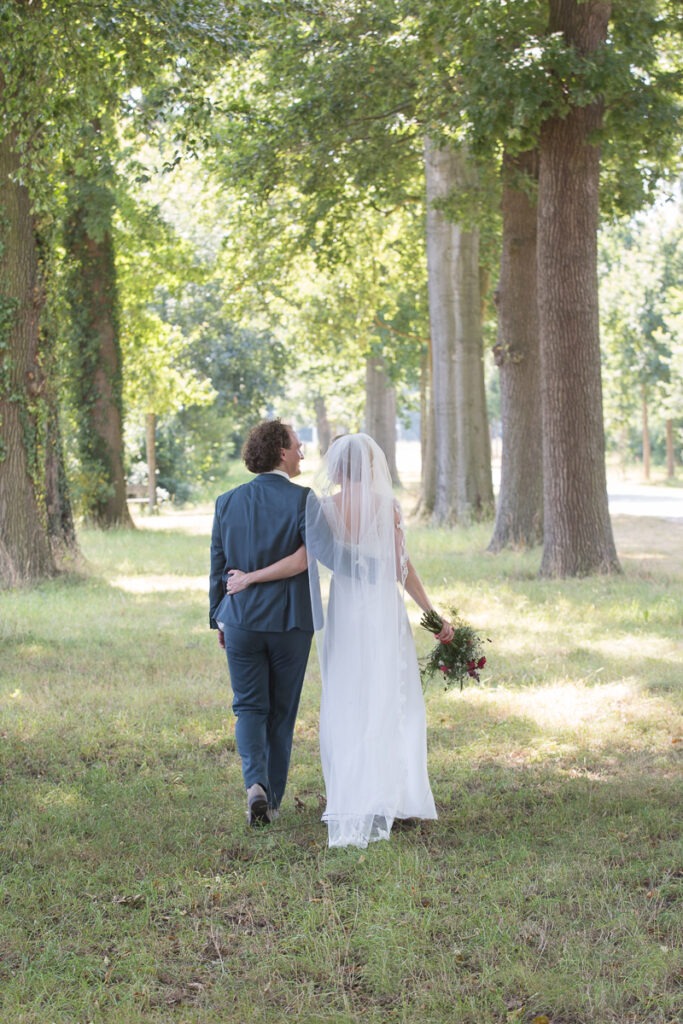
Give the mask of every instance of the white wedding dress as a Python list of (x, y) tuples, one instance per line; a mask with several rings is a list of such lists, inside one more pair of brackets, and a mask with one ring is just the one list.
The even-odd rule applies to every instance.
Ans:
[[(370, 841), (388, 838), (395, 818), (433, 819), (437, 816), (427, 771), (426, 717), (416, 652), (401, 590), (407, 562), (403, 524), (382, 451), (371, 439), (361, 434), (338, 439), (331, 450), (337, 460), (328, 465), (333, 494), (310, 502), (306, 535), (308, 551), (323, 550), (331, 576), (324, 629), (317, 635), (322, 677), (320, 745), (327, 804), (323, 817), (328, 827), (329, 845), (366, 847)], [(314, 605), (317, 601), (317, 567), (311, 567)], [(321, 567), (322, 589), (325, 595), (325, 570)], [(329, 530), (327, 548), (322, 538), (325, 530)]]

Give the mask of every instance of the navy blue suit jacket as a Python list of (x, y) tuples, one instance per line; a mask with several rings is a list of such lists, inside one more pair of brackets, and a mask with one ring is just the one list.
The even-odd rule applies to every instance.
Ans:
[(227, 595), (225, 588), (228, 569), (235, 568), (248, 572), (264, 567), (295, 552), (305, 541), (305, 518), (306, 502), (310, 489), (295, 484), (278, 474), (267, 473), (257, 475), (251, 481), (221, 495), (216, 500), (211, 546), (210, 585), (210, 626), (216, 629), (218, 623), (259, 631), (282, 632), (297, 628), (313, 632), (313, 623), (307, 570), (291, 578), (253, 585), (234, 595)]

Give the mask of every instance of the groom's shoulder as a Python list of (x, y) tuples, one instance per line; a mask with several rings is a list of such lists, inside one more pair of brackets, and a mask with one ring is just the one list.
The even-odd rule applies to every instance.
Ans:
[(308, 494), (311, 493), (311, 488), (300, 484), (295, 481), (286, 479), (278, 475), (271, 475), (270, 479), (275, 485), (273, 489), (278, 501), (285, 501), (289, 504), (299, 507), (305, 505), (307, 500)]
[(245, 492), (245, 489), (248, 488), (253, 484), (254, 480), (250, 480), (238, 485), (218, 495), (215, 501), (216, 509), (220, 509)]
[(309, 494), (313, 493), (311, 487), (288, 480), (278, 474), (263, 473), (255, 475), (252, 479), (218, 495), (216, 499), (216, 509), (222, 508), (234, 501), (250, 497), (265, 488), (273, 495), (278, 495), (278, 500), (284, 498), (296, 504), (305, 504)]
[(298, 503), (305, 505), (309, 495), (313, 493), (311, 487), (297, 483), (292, 480), (292, 488), (294, 489)]

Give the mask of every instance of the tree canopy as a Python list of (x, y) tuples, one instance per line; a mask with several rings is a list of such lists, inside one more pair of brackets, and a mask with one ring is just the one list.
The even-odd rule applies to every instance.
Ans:
[[(534, 203), (538, 199), (541, 356), (547, 381), (571, 372), (547, 358), (565, 325), (553, 316), (567, 302), (553, 284), (560, 249), (544, 231), (562, 220), (562, 198), (547, 191), (561, 134), (579, 126), (581, 159), (591, 160), (585, 195), (592, 202), (599, 186), (599, 214), (605, 223), (634, 215), (680, 172), (683, 12), (675, 0), (5, 0), (0, 4), (0, 107), (4, 121), (2, 198), (6, 224), (1, 301), (0, 494), (19, 495), (19, 475), (31, 482), (19, 506), (36, 508), (22, 541), (0, 538), (28, 553), (46, 521), (42, 462), (54, 445), (33, 440), (48, 421), (46, 399), (69, 408), (61, 383), (71, 379), (80, 312), (92, 290), (82, 261), (94, 245), (112, 263), (110, 326), (123, 359), (109, 382), (131, 417), (154, 413), (162, 431), (206, 437), (184, 445), (205, 481), (219, 471), (218, 449), (234, 449), (249, 421), (286, 402), (301, 416), (356, 429), (362, 422), (368, 367), (379, 368), (401, 411), (422, 398), (423, 428), (459, 452), (445, 476), (465, 474), (472, 457), (462, 439), (482, 432), (478, 411), (434, 420), (429, 403), (452, 402), (455, 383), (441, 389), (451, 357), (435, 326), (450, 303), (448, 287), (434, 291), (434, 269), (446, 270), (444, 281), (478, 277), (461, 320), (469, 325), (452, 352), (464, 390), (454, 406), (462, 410), (482, 385), (482, 310), (491, 303), (499, 253), (506, 250), (499, 207), (506, 179), (500, 172), (526, 154), (539, 152), (542, 177), (507, 178)], [(591, 249), (597, 228), (598, 206), (576, 265), (588, 270), (583, 298), (573, 308), (591, 308), (592, 365), (598, 368), (597, 270), (602, 274), (608, 425), (630, 422), (634, 412), (627, 382), (655, 389), (670, 435), (680, 417), (680, 290), (678, 241), (662, 234), (642, 244), (637, 220), (615, 229), (598, 269)], [(444, 188), (433, 189), (428, 153), (458, 170)], [(425, 258), (436, 223), (455, 229), (446, 245)], [(550, 443), (545, 474), (552, 474), (564, 458), (559, 435)], [(452, 253), (467, 239), (470, 267), (465, 276)], [(76, 216), (85, 234), (78, 250), (69, 240)], [(24, 449), (24, 469), (6, 456), (18, 444)], [(457, 499), (467, 508), (482, 485)], [(53, 571), (48, 556), (36, 576)], [(11, 277), (20, 265), (30, 268), (21, 279)], [(577, 217), (560, 234), (563, 246)], [(590, 36), (596, 18), (605, 31)], [(542, 428), (545, 441), (552, 434), (548, 420)], [(573, 199), (585, 213), (589, 200)]]

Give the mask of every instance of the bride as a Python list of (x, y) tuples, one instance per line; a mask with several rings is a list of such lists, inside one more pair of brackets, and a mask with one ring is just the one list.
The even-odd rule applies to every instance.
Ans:
[[(427, 771), (426, 717), (416, 652), (403, 598), (404, 589), (425, 612), (433, 607), (408, 556), (401, 509), (393, 495), (391, 479), (384, 454), (375, 441), (363, 433), (337, 437), (328, 450), (319, 479), (319, 497), (312, 493), (308, 498), (305, 535), (314, 619), (325, 626), (316, 634), (323, 683), (320, 716), (320, 747), (327, 803), (323, 818), (328, 827), (329, 845), (366, 847), (371, 840), (388, 839), (395, 819), (437, 817)], [(289, 576), (305, 568), (303, 549), (281, 562), (249, 574), (233, 571), (227, 583), (231, 594), (266, 577)], [(453, 627), (446, 620), (438, 639), (447, 642), (453, 637)]]

